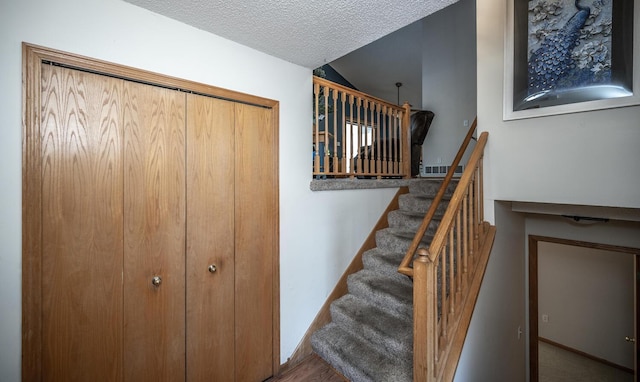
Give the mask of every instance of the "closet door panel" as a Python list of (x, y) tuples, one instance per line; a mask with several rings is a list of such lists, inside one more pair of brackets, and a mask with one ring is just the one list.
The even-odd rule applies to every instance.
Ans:
[(42, 211), (42, 374), (45, 380), (57, 381), (118, 380), (122, 378), (122, 285), (121, 272), (123, 263), (122, 164), (120, 147), (122, 142), (121, 109), (118, 102), (124, 81), (79, 71), (43, 64), (41, 71)]
[[(131, 82), (126, 82), (124, 95), (125, 128), (124, 149), (124, 284), (125, 288), (124, 301), (125, 318), (124, 343), (125, 380), (130, 381), (184, 381), (185, 373), (185, 134), (185, 93)], [(157, 286), (153, 282), (154, 276), (160, 278)]]
[(241, 104), (236, 104), (236, 142), (235, 201), (236, 219), (235, 223), (236, 271), (236, 355), (237, 381), (261, 381), (273, 375), (273, 326), (274, 320), (273, 303), (273, 254), (277, 229), (277, 215), (275, 195), (276, 185), (277, 154), (274, 149), (274, 128), (270, 109)]
[(191, 94), (187, 98), (187, 244), (187, 376), (189, 381), (233, 381), (235, 377), (234, 358), (234, 200), (234, 127), (233, 120), (234, 103), (227, 101)]

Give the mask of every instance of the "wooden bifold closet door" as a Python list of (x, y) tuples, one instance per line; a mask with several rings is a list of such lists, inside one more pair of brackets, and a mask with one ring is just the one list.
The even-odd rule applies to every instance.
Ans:
[(41, 67), (40, 119), (41, 175), (37, 177), (41, 188), (41, 254), (41, 279), (28, 281), (24, 288), (40, 288), (38, 305), (41, 329), (39, 348), (42, 381), (262, 381), (274, 374), (275, 325), (273, 251), (277, 237), (277, 215), (273, 202), (277, 197), (274, 121), (269, 109), (43, 63)]

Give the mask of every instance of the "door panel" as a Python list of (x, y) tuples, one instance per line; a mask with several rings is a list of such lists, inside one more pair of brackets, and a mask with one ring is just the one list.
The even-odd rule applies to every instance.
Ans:
[[(190, 94), (188, 98), (187, 127), (187, 337), (187, 375), (189, 381), (233, 381), (235, 373), (234, 362), (234, 206), (234, 144), (233, 103), (209, 97)], [(215, 266), (213, 273), (207, 268), (211, 265)]]
[[(76, 381), (216, 380), (259, 381), (271, 377), (278, 366), (278, 247), (277, 136), (275, 102), (157, 75), (25, 44), (23, 155), (23, 376), (33, 380)], [(118, 76), (171, 86), (222, 97), (237, 96), (240, 102), (257, 102), (266, 108), (195, 95), (123, 79)], [(162, 278), (158, 286), (151, 283), (155, 276)]]
[(236, 381), (261, 381), (273, 375), (273, 325), (274, 321), (273, 270), (273, 255), (277, 230), (276, 185), (277, 154), (274, 150), (275, 144), (274, 128), (270, 109), (236, 103), (235, 109), (236, 135), (235, 208), (236, 212), (235, 229), (236, 263), (236, 306), (235, 310), (236, 322)]
[[(124, 163), (124, 284), (125, 288), (124, 301), (125, 317), (124, 340), (125, 380), (130, 381), (152, 380), (157, 381), (184, 381), (185, 373), (185, 138), (184, 132), (185, 116), (185, 93), (127, 81), (125, 85), (123, 108), (125, 114)], [(152, 278), (161, 277), (160, 285), (152, 285)]]
[(120, 380), (122, 376), (122, 299), (123, 289), (121, 275), (123, 260), (122, 173), (121, 144), (122, 140), (121, 111), (118, 101), (123, 87), (123, 81), (107, 77), (49, 65), (42, 65), (41, 120), (42, 158), (42, 347), (42, 374), (45, 380), (59, 381)]

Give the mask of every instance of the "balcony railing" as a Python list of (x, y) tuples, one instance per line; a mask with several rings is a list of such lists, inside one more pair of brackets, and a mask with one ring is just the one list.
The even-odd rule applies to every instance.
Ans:
[(313, 103), (314, 107), (312, 139), (313, 143), (313, 174), (316, 179), (331, 178), (410, 178), (410, 106), (407, 102), (402, 106), (395, 105), (341, 85), (314, 76), (313, 81)]

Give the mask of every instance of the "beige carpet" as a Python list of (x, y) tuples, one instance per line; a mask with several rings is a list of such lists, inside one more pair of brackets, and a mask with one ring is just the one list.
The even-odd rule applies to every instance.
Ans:
[(539, 341), (539, 382), (574, 382), (578, 381), (583, 382), (620, 382), (633, 381), (633, 375), (624, 371), (592, 360), (541, 341)]

